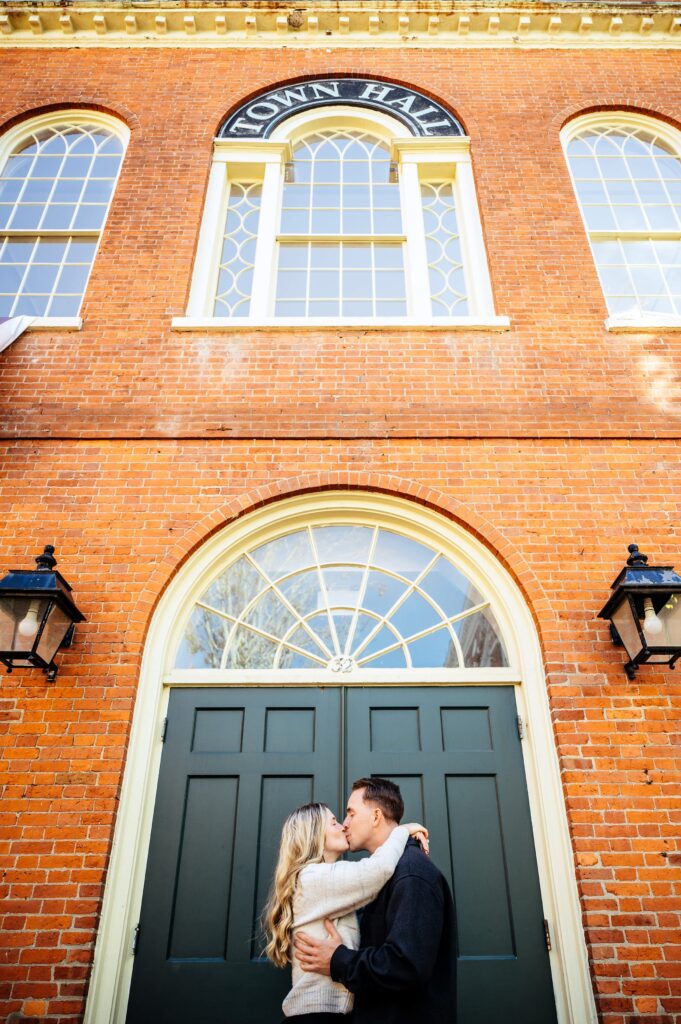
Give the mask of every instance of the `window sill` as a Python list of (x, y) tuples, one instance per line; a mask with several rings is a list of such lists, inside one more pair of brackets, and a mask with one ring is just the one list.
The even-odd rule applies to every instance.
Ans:
[(35, 317), (27, 327), (26, 331), (44, 330), (45, 331), (55, 330), (72, 331), (77, 331), (82, 329), (83, 322), (81, 317)]
[(510, 318), (505, 316), (491, 316), (487, 318), (468, 317), (444, 318), (437, 320), (423, 320), (412, 318), (397, 317), (380, 320), (367, 320), (363, 318), (310, 318), (266, 319), (255, 321), (247, 319), (173, 317), (172, 328), (178, 331), (247, 332), (261, 330), (285, 331), (306, 329), (318, 331), (327, 329), (386, 330), (392, 328), (403, 330), (436, 331), (506, 331), (510, 329)]
[(681, 317), (661, 314), (647, 317), (610, 317), (605, 320), (605, 327), (607, 331), (617, 333), (637, 333), (655, 331), (681, 331)]

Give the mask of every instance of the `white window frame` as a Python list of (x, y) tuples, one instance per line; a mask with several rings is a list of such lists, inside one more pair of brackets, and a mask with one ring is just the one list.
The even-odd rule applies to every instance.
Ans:
[[(403, 124), (385, 114), (368, 109), (341, 105), (314, 109), (290, 117), (273, 132), (271, 139), (249, 141), (216, 138), (186, 316), (173, 318), (173, 328), (181, 330), (207, 329), (238, 330), (261, 327), (286, 329), (294, 327), (318, 329), (331, 326), (409, 326), (430, 328), (509, 329), (510, 318), (496, 315), (472, 169), (469, 138), (464, 136), (438, 137), (413, 137)], [(405, 272), (409, 315), (393, 317), (276, 317), (272, 314), (276, 284), (276, 249), (285, 171), (297, 140), (317, 130), (342, 127), (370, 131), (388, 142), (392, 159), (398, 166), (405, 235)], [(421, 196), (420, 180), (452, 180), (459, 228), (470, 312), (467, 316), (443, 317), (432, 315)], [(229, 194), (230, 180), (262, 181), (262, 195), (253, 279), (251, 312), (248, 317), (217, 317), (213, 312)], [(319, 236), (319, 241), (338, 241), (334, 236)]]
[[(123, 122), (114, 117), (95, 110), (65, 108), (19, 122), (0, 137), (0, 170), (4, 168), (9, 158), (24, 139), (36, 131), (59, 126), (84, 124), (109, 129), (121, 140), (124, 150), (104, 221), (98, 230), (79, 230), (67, 229), (14, 231), (10, 229), (0, 229), (0, 235), (5, 236), (9, 235), (30, 237), (35, 235), (48, 236), (52, 234), (62, 237), (97, 236), (96, 246), (81, 303), (84, 299), (117, 188), (130, 137), (130, 130)], [(30, 322), (27, 329), (32, 330), (40, 329), (81, 330), (83, 318), (79, 315), (74, 317), (26, 317)]]
[[(681, 132), (660, 119), (627, 111), (610, 110), (579, 116), (565, 125), (561, 132), (561, 141), (577, 204), (594, 260), (594, 269), (597, 275), (596, 263), (592, 245), (592, 236), (597, 235), (599, 240), (611, 238), (636, 241), (660, 234), (663, 238), (666, 233), (647, 230), (634, 230), (591, 231), (587, 225), (568, 156), (568, 147), (571, 141), (591, 128), (640, 129), (653, 132), (671, 147), (677, 157), (681, 160)], [(610, 315), (603, 321), (606, 329), (612, 332), (634, 332), (655, 330), (681, 330), (681, 316), (661, 313), (643, 313), (639, 311), (637, 315), (626, 314)], [(607, 298), (603, 292), (606, 305)]]

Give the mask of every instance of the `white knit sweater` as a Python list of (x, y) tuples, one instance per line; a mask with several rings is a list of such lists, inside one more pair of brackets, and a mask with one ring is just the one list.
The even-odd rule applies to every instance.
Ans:
[[(357, 862), (343, 862), (310, 864), (301, 871), (294, 895), (293, 908), (293, 936), (301, 929), (315, 938), (329, 938), (323, 922), (326, 917), (332, 919), (346, 947), (356, 949), (359, 944), (359, 927), (355, 911), (373, 900), (393, 874), (407, 843), (408, 831), (404, 826), (398, 826), (371, 856)], [(344, 986), (327, 977), (316, 973), (303, 971), (294, 955), (292, 967), (292, 988), (282, 1004), (285, 1017), (308, 1013), (318, 1012), (347, 1014), (352, 1010), (353, 996)]]

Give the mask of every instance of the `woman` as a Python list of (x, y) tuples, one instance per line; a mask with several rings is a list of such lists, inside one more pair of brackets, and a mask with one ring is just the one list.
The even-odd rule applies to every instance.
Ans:
[(328, 937), (323, 923), (325, 918), (333, 918), (344, 944), (353, 950), (359, 946), (359, 927), (355, 911), (373, 900), (394, 872), (410, 835), (415, 835), (427, 850), (427, 830), (416, 822), (396, 827), (385, 842), (369, 857), (357, 862), (343, 862), (338, 859), (350, 848), (342, 827), (326, 804), (310, 803), (292, 811), (283, 825), (279, 855), (272, 892), (264, 913), (265, 928), (269, 941), (265, 949), (266, 956), (279, 968), (292, 963), (292, 988), (282, 1004), (287, 1024), (319, 1024), (344, 1021), (352, 1010), (353, 996), (345, 987), (322, 975), (302, 971), (293, 955), (293, 943), (296, 931), (303, 926), (307, 932), (321, 938)]

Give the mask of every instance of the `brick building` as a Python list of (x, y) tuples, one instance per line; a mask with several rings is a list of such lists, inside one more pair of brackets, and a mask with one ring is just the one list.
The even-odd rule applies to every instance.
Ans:
[(657, 563), (680, 564), (678, 518), (681, 289), (681, 6), (673, 3), (370, 3), (103, 2), (1, 3), (0, 316), (25, 329), (2, 353), (2, 569), (24, 567), (49, 542), (85, 616), (51, 683), (37, 668), (3, 675), (0, 1011), (11, 1022), (275, 1021), (286, 979), (260, 960), (256, 934), (282, 815), (313, 796), (341, 808), (351, 779), (374, 771), (400, 780), (410, 817), (426, 817), (435, 858), (453, 882), (459, 920), (461, 1023), (676, 1024), (681, 1021), (681, 867), (678, 744), (680, 685), (668, 667), (643, 666), (631, 681), (598, 613), (633, 541)]

